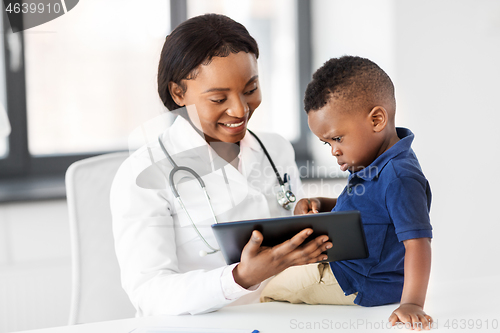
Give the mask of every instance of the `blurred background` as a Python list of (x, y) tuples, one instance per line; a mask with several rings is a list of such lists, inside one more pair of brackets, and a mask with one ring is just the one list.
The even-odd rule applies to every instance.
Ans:
[(128, 0), (84, 0), (65, 15), (39, 26), (17, 33), (11, 31), (4, 11), (0, 44), (0, 104), (7, 111), (11, 129), (10, 137), (0, 139), (0, 333), (67, 324), (70, 303), (71, 265), (68, 220), (64, 183), (64, 172), (73, 161), (102, 153), (127, 150), (128, 135), (139, 125), (165, 111), (156, 92), (157, 64), (165, 36), (178, 24), (187, 18), (208, 12), (223, 13), (245, 25), (260, 47), (259, 70), (263, 102), (248, 125), (252, 129), (278, 132), (293, 143), (306, 192), (310, 195), (338, 196), (346, 182), (328, 148), (310, 133), (302, 106), (303, 94), (313, 72), (330, 58), (349, 54), (370, 58), (387, 72), (396, 86), (397, 126), (409, 127), (416, 136), (413, 146), (433, 191), (431, 218), (434, 227), (433, 260), (429, 298), (440, 284), (461, 279), (469, 281), (486, 276), (500, 276), (496, 258), (500, 251), (498, 236), (500, 219), (497, 207), (500, 165), (500, 107), (498, 101), (500, 69), (500, 2), (495, 0), (188, 0), (149, 0), (144, 2)]

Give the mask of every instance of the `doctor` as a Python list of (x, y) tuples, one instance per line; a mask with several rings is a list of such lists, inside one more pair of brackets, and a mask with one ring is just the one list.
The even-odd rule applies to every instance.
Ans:
[[(259, 53), (257, 44), (242, 25), (225, 16), (213, 14), (207, 14), (189, 19), (180, 25), (167, 37), (161, 53), (158, 76), (158, 89), (161, 100), (170, 111), (184, 107), (187, 111), (176, 118), (172, 126), (161, 134), (154, 146), (138, 150), (123, 163), (114, 180), (111, 192), (111, 206), (116, 253), (121, 269), (122, 284), (136, 309), (138, 316), (169, 314), (198, 314), (216, 310), (228, 304), (243, 304), (257, 301), (264, 281), (291, 266), (313, 263), (325, 259), (321, 253), (331, 246), (327, 236), (321, 236), (307, 243), (303, 242), (313, 230), (305, 229), (290, 240), (272, 248), (260, 246), (264, 238), (260, 232), (254, 231), (242, 254), (241, 263), (226, 265), (210, 226), (213, 223), (290, 215), (293, 210), (287, 210), (277, 201), (276, 190), (280, 188), (278, 178), (271, 165), (272, 160), (281, 177), (288, 173), (292, 191), (300, 195), (300, 181), (291, 144), (277, 134), (257, 133), (254, 137), (247, 129), (248, 121), (261, 102), (257, 61)], [(196, 177), (187, 172), (179, 172), (174, 178), (174, 184), (182, 200), (184, 207), (176, 200), (167, 177), (173, 168), (165, 154), (169, 154), (177, 165), (190, 167), (200, 175), (206, 186), (209, 201), (205, 196)]]

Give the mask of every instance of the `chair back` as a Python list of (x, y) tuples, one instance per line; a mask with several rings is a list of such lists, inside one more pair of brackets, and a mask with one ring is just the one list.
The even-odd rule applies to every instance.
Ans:
[(72, 291), (69, 321), (69, 325), (134, 317), (135, 311), (127, 295), (121, 286), (120, 271), (114, 248), (110, 206), (110, 190), (113, 179), (119, 167), (128, 156), (128, 152), (106, 154), (89, 158), (75, 162), (68, 169), (66, 173), (66, 186), (70, 228), (72, 260)]

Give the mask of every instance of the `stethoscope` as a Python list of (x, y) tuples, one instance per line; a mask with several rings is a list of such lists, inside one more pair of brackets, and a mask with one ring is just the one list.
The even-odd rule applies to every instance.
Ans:
[[(210, 250), (210, 252), (201, 250), (199, 254), (201, 257), (218, 252), (220, 249), (215, 248), (210, 245), (199, 231), (186, 208), (175, 186), (174, 177), (175, 173), (179, 171), (185, 171), (191, 174), (195, 177), (204, 193), (212, 214), (215, 223), (219, 223), (218, 222), (211, 203), (210, 198), (206, 190), (206, 186), (202, 178), (191, 168), (183, 166), (178, 166), (166, 149), (161, 139), (161, 133), (158, 137), (159, 144), (163, 152), (173, 168), (170, 172), (168, 179), (170, 187), (175, 198), (188, 217), (194, 229), (200, 238)], [(282, 179), (275, 165), (266, 148), (256, 134), (249, 130), (248, 130), (258, 142), (264, 152), (274, 171), (279, 184), (280, 189), (277, 194), (277, 201), (283, 208), (288, 210), (291, 209), (291, 203), (296, 202), (296, 198), (291, 190), (290, 185), (289, 177), (286, 173)]]

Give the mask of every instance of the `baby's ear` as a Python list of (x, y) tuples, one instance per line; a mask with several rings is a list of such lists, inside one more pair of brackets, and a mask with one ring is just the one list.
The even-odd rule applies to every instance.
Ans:
[(381, 106), (375, 106), (370, 112), (369, 114), (369, 118), (374, 132), (380, 132), (386, 127), (388, 120), (388, 114), (386, 110)]

